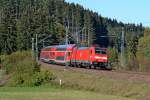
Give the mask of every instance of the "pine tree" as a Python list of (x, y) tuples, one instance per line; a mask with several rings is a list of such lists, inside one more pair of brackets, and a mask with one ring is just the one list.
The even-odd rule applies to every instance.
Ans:
[(89, 12), (90, 11), (85, 11), (84, 16), (84, 27), (86, 28), (84, 33), (82, 34), (83, 36), (82, 37), (82, 41), (84, 45), (86, 45), (90, 46), (92, 44), (92, 40), (93, 28), (92, 18)]
[(10, 53), (14, 51), (16, 51), (16, 40), (15, 42), (16, 38), (16, 24), (15, 15), (15, 11), (14, 7), (15, 9), (14, 1), (12, 0), (9, 1), (5, 1), (5, 5), (6, 4), (3, 8), (3, 13), (2, 11), (3, 15), (3, 19), (2, 17), (1, 21), (2, 19), (1, 24), (1, 30), (0, 28), (1, 35), (0, 37), (2, 42), (1, 45), (2, 48), (1, 49), (2, 52), (6, 53)]

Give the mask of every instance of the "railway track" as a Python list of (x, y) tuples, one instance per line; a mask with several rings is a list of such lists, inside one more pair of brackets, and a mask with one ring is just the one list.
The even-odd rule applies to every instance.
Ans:
[[(131, 81), (135, 81), (147, 83), (150, 83), (150, 73), (136, 72), (128, 71), (124, 71), (114, 70), (110, 71), (97, 69), (93, 69), (81, 68), (72, 67), (68, 67), (66, 70), (73, 72), (86, 73), (91, 74), (95, 74), (99, 76), (105, 76), (112, 79), (125, 80)], [(65, 69), (65, 66), (55, 65), (45, 63), (41, 62), (42, 67), (48, 69), (63, 70)]]
[(140, 72), (130, 71), (126, 71), (116, 70), (112, 70), (113, 72), (122, 73), (132, 74), (145, 75), (150, 76), (150, 73), (146, 72)]

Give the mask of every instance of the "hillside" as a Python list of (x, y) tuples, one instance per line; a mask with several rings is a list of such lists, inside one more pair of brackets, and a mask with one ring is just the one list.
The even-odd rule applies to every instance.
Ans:
[[(70, 43), (75, 43), (77, 42), (75, 38), (77, 38), (76, 33), (84, 27), (85, 28), (82, 33), (78, 34), (80, 44), (85, 45), (98, 44), (102, 46), (113, 46), (115, 45), (119, 50), (120, 40), (120, 34), (123, 26), (125, 31), (127, 35), (126, 41), (130, 40), (132, 36), (141, 36), (143, 33), (144, 28), (143, 28), (142, 24), (138, 25), (132, 24), (125, 24), (121, 22), (118, 22), (117, 19), (112, 19), (103, 17), (99, 14), (88, 9), (84, 9), (81, 5), (77, 4), (70, 4), (66, 2), (63, 0), (0, 0), (0, 35), (0, 53), (6, 53), (8, 54), (18, 50), (26, 50), (31, 48), (31, 38), (34, 37), (35, 39), (35, 34), (38, 34), (38, 38), (41, 39), (49, 35), (53, 35), (52, 36), (48, 41), (45, 41), (45, 46), (55, 44), (63, 44), (65, 40), (65, 27), (69, 25), (69, 29)], [(99, 37), (104, 35), (114, 35), (117, 37), (115, 38), (109, 38), (111, 37), (103, 38)], [(89, 42), (87, 41), (90, 40)]]

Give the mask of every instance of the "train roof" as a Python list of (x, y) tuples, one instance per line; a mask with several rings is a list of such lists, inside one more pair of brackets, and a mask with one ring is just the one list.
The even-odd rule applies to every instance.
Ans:
[[(72, 48), (76, 46), (76, 44), (70, 44), (66, 45), (58, 45), (48, 46), (42, 49), (55, 48), (60, 48), (58, 49), (67, 48)], [(86, 47), (82, 46), (83, 47), (78, 47), (79, 51), (80, 50), (88, 49), (90, 47)], [(107, 48), (97, 47), (94, 48), (99, 48), (105, 50), (107, 50)], [(92, 45), (91, 47), (93, 47)]]
[(78, 50), (84, 50), (90, 48), (88, 47), (78, 47)]
[(57, 45), (54, 47), (59, 48), (71, 48), (77, 45), (73, 44), (69, 44), (67, 45)]
[(48, 47), (44, 47), (43, 49), (50, 48), (54, 46), (46, 46)]
[(67, 45), (60, 45), (48, 46), (42, 49), (51, 48), (71, 48), (77, 45), (73, 44), (69, 44)]

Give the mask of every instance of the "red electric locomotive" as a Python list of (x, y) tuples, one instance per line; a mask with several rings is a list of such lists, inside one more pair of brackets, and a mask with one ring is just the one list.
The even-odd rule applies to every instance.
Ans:
[(63, 45), (51, 46), (44, 48), (41, 50), (40, 59), (45, 62), (61, 64), (65, 64), (67, 63), (71, 66), (90, 67), (88, 68), (91, 68), (93, 66), (95, 68), (97, 67), (109, 69), (111, 68), (108, 65), (108, 58), (107, 54), (106, 49), (98, 47), (90, 46), (92, 47), (79, 47), (74, 44), (69, 44), (71, 45)]

